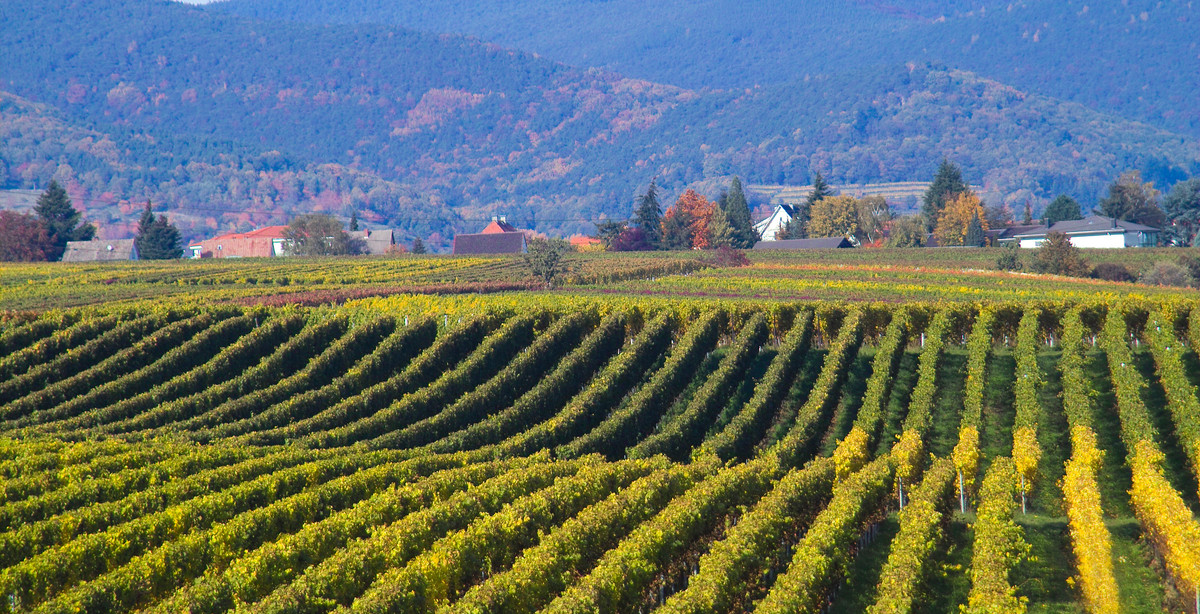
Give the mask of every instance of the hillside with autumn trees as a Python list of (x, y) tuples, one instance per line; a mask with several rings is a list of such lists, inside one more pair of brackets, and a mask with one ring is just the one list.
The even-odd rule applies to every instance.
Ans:
[(203, 8), (145, 0), (96, 0), (85, 11), (66, 1), (10, 0), (0, 14), (0, 116), (0, 187), (36, 196), (52, 177), (59, 180), (103, 236), (127, 236), (147, 200), (171, 216), (187, 239), (285, 221), (297, 213), (323, 212), (394, 228), (444, 250), (454, 232), (474, 231), (496, 213), (523, 227), (556, 234), (594, 231), (597, 221), (628, 218), (635, 197), (653, 177), (672, 201), (691, 187), (711, 200), (733, 174), (750, 183), (805, 185), (819, 171), (833, 184), (929, 179), (944, 156), (954, 160), (987, 203), (1042, 206), (1061, 193), (1094, 205), (1117, 174), (1135, 168), (1162, 188), (1200, 170), (1200, 142), (1193, 136), (1019, 88), (941, 63), (873, 63), (844, 72), (806, 71), (795, 80), (747, 88), (672, 85), (600, 69), (580, 68), (476, 39), (366, 23), (329, 25), (260, 20)]

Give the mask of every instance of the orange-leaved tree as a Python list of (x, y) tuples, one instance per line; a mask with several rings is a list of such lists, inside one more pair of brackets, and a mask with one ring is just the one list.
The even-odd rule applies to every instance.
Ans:
[(679, 249), (694, 248), (703, 249), (712, 246), (709, 225), (715, 210), (715, 205), (693, 190), (688, 188), (678, 199), (674, 205), (667, 209), (663, 217), (663, 241), (670, 248)]
[(983, 234), (988, 228), (986, 213), (979, 198), (972, 191), (964, 191), (948, 201), (939, 215), (934, 233), (940, 246), (981, 245), (984, 238)]

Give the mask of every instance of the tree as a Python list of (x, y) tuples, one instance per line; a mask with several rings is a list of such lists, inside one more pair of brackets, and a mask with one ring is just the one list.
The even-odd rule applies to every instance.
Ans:
[(858, 223), (858, 238), (861, 245), (877, 245), (883, 240), (885, 228), (892, 218), (892, 212), (886, 199), (881, 196), (868, 196), (856, 200)]
[(159, 260), (179, 258), (182, 254), (183, 245), (180, 233), (177, 228), (166, 219), (165, 215), (155, 216), (152, 211), (152, 204), (148, 201), (139, 222), (138, 231), (135, 241), (139, 258), (146, 260)]
[(1035, 222), (1032, 213), (1032, 202), (1027, 199), (1024, 205), (1024, 211), (1022, 223), (1025, 225), (1031, 225)]
[(627, 229), (627, 223), (613, 220), (606, 220), (597, 224), (597, 229), (596, 238), (601, 241), (605, 251), (615, 251), (613, 247), (615, 240)]
[(928, 230), (932, 230), (936, 225), (943, 209), (947, 203), (959, 194), (968, 190), (969, 186), (963, 181), (961, 170), (946, 158), (944, 158), (937, 171), (933, 181), (923, 197), (922, 212)]
[(1187, 268), (1176, 263), (1168, 261), (1156, 261), (1153, 266), (1138, 278), (1138, 283), (1149, 285), (1181, 287), (1189, 287), (1196, 285), (1196, 280)]
[(56, 261), (61, 259), (68, 241), (84, 241), (92, 239), (95, 234), (95, 226), (80, 221), (81, 213), (73, 207), (65, 190), (52, 179), (46, 190), (38, 198), (35, 211), (45, 229), (48, 239), (46, 254), (46, 260)]
[(44, 225), (32, 214), (5, 210), (0, 212), (0, 261), (10, 262), (46, 261), (46, 252), (53, 248)]
[(652, 179), (645, 193), (639, 196), (636, 210), (634, 223), (642, 232), (643, 240), (653, 249), (658, 249), (662, 241), (662, 214), (658, 196), (656, 182)]
[(797, 215), (789, 219), (776, 233), (776, 240), (799, 239), (806, 238), (805, 225), (803, 221)]
[(818, 170), (813, 177), (813, 188), (803, 203), (794, 207), (795, 213), (789, 223), (788, 238), (805, 238), (813, 235), (808, 228), (812, 207), (817, 202), (833, 195), (832, 191)]
[(427, 254), (427, 249), (422, 239), (418, 237), (413, 239), (411, 246), (411, 253), (415, 255)]
[[(672, 207), (668, 209), (663, 218), (663, 239), (669, 249), (706, 248), (711, 244), (709, 225), (716, 207), (703, 196), (690, 189), (683, 193)], [(668, 229), (673, 235), (668, 237)]]
[(1140, 172), (1135, 170), (1122, 173), (1114, 183), (1109, 186), (1109, 195), (1099, 203), (1099, 209), (1103, 215), (1117, 219), (1158, 228), (1163, 228), (1167, 217), (1158, 205), (1159, 191), (1155, 189), (1151, 182), (1142, 182)]
[(889, 237), (885, 245), (894, 248), (924, 247), (926, 235), (924, 220), (919, 216), (914, 215), (901, 217), (893, 221)]
[(298, 256), (319, 256), (361, 254), (366, 246), (361, 238), (351, 236), (342, 228), (342, 224), (335, 218), (326, 214), (304, 214), (295, 218), (284, 232), (284, 237), (290, 241), (289, 253)]
[(359, 225), (359, 221), (356, 210), (353, 210), (351, 216), (349, 223), (349, 231), (356, 232), (360, 230)]
[(733, 230), (733, 240), (732, 247), (746, 249), (753, 247), (760, 239), (754, 228), (749, 207), (740, 178), (735, 176), (732, 180), (727, 194), (720, 204), (724, 210), (729, 223)]
[(1200, 247), (1200, 177), (1195, 177), (1174, 185), (1163, 202), (1163, 209), (1169, 224), (1167, 230), (1168, 234), (1175, 245)]
[(938, 246), (979, 246), (983, 243), (984, 233), (987, 229), (985, 212), (979, 198), (972, 191), (966, 191), (959, 194), (947, 203), (939, 216), (934, 234), (938, 238)]
[(562, 239), (548, 239), (535, 237), (528, 240), (527, 245), (527, 253), (523, 254), (523, 259), (531, 274), (542, 280), (547, 287), (554, 287), (570, 269), (569, 264), (563, 257), (571, 250), (568, 242)]
[(989, 228), (994, 229), (1012, 225), (1014, 218), (1014, 214), (1011, 208), (1007, 204), (1003, 203), (997, 206), (985, 206), (986, 219)]
[(1083, 258), (1078, 248), (1072, 245), (1067, 235), (1063, 233), (1053, 232), (1047, 235), (1045, 240), (1035, 251), (1033, 255), (1032, 269), (1038, 273), (1083, 277), (1090, 272), (1091, 268)]
[(1047, 206), (1044, 214), (1046, 226), (1051, 226), (1059, 221), (1074, 220), (1082, 219), (1081, 211), (1079, 203), (1068, 195), (1059, 195)]
[(724, 208), (720, 204), (726, 200), (726, 196), (723, 194), (711, 217), (708, 230), (710, 239), (709, 243), (711, 247), (726, 247), (731, 248), (735, 247), (735, 231)]
[(686, 210), (670, 207), (664, 215), (662, 223), (661, 244), (664, 249), (672, 250), (692, 249), (693, 239), (691, 232), (692, 221), (690, 213)]
[(856, 200), (849, 196), (830, 196), (817, 201), (812, 205), (808, 227), (809, 235), (813, 237), (856, 237), (859, 230), (858, 221), (858, 206)]

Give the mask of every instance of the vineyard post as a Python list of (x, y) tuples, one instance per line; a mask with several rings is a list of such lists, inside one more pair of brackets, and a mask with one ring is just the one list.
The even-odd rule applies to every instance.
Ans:
[(897, 476), (898, 490), (898, 500), (899, 508), (902, 512), (904, 506), (903, 487), (903, 479)]
[(1022, 513), (1023, 515), (1027, 514), (1026, 505), (1026, 493), (1024, 476), (1023, 473), (1020, 477), (1021, 496), (1022, 506)]
[(964, 482), (963, 475), (960, 469), (958, 472), (959, 500), (960, 498), (960, 512), (965, 514), (965, 499)]

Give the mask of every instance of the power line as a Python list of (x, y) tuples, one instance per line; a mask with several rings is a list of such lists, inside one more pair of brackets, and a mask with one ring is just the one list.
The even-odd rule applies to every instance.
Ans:
[[(174, 212), (186, 214), (195, 211), (208, 212), (278, 216), (290, 219), (303, 214), (247, 209), (236, 209), (213, 207), (196, 206), (183, 209), (175, 209)], [(553, 218), (538, 218), (534, 216), (532, 220), (536, 223), (557, 223), (576, 222), (597, 223), (611, 218), (595, 218), (575, 217)], [(72, 198), (72, 202), (91, 203), (106, 205), (115, 205), (120, 203), (108, 200), (92, 198)], [(429, 221), (442, 221), (444, 217), (428, 214), (405, 215), (406, 219)], [(26, 193), (30, 195), (40, 196), (42, 191), (23, 189), (0, 190), (0, 194), (18, 192)], [(473, 218), (465, 218), (459, 217), (456, 221), (469, 222), (491, 222), (493, 217)], [(333, 217), (349, 219), (349, 215), (326, 213)], [(136, 204), (136, 201), (129, 200), (129, 204)], [(507, 217), (523, 218), (519, 215)]]

